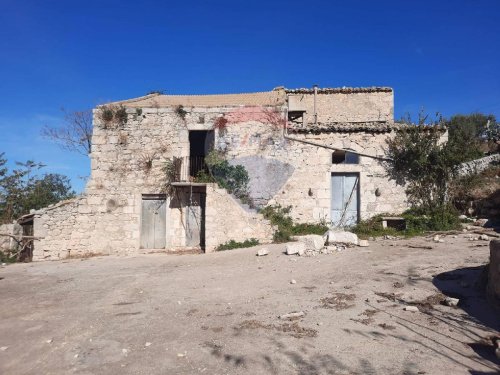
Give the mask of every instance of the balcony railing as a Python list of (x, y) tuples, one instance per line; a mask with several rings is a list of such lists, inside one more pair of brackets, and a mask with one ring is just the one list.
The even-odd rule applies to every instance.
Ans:
[(196, 182), (196, 178), (203, 170), (207, 175), (209, 172), (208, 167), (205, 162), (205, 156), (190, 156), (188, 157), (178, 157), (174, 158), (173, 162), (175, 171), (175, 182)]

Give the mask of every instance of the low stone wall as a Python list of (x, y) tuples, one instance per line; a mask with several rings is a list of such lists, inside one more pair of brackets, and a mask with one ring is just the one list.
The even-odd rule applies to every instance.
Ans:
[(490, 243), (490, 263), (489, 267), (488, 280), (487, 291), (488, 297), (492, 304), (498, 308), (500, 308), (500, 240), (492, 240)]
[(272, 240), (274, 229), (268, 220), (254, 210), (248, 209), (241, 205), (224, 189), (217, 188), (215, 184), (207, 185), (206, 214), (206, 252), (213, 252), (217, 246), (232, 240), (242, 242), (248, 239), (255, 238), (261, 243), (268, 243)]
[(494, 154), (462, 164), (459, 169), (458, 173), (462, 176), (479, 173), (483, 171), (493, 164), (496, 163), (500, 163), (500, 154)]
[[(0, 251), (5, 252), (16, 251), (18, 248), (18, 244), (15, 240), (8, 236), (0, 236)], [(0, 234), (18, 235), (22, 235), (22, 228), (19, 224), (15, 223), (8, 224), (4, 224), (0, 225)]]

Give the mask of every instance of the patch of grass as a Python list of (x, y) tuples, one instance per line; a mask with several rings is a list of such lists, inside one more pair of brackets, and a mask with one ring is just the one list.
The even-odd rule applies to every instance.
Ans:
[[(411, 237), (417, 236), (430, 231), (446, 231), (460, 228), (460, 222), (456, 211), (451, 208), (444, 209), (437, 209), (433, 212), (427, 213), (420, 212), (416, 210), (411, 210), (407, 211), (401, 215), (381, 214), (359, 223), (350, 230), (354, 233), (357, 234), (359, 238), (364, 239), (371, 237), (380, 237), (386, 235), (392, 236)], [(389, 217), (392, 216), (400, 216), (404, 218), (406, 223), (406, 229), (402, 230), (398, 230), (394, 228), (382, 228), (382, 217)]]
[(259, 245), (259, 241), (254, 238), (250, 238), (252, 239), (248, 239), (243, 242), (237, 242), (233, 240), (228, 241), (224, 244), (220, 245), (216, 248), (216, 251), (233, 250), (231, 249), (246, 248), (253, 247)]
[(0, 252), (0, 263), (16, 263), (17, 261), (16, 257), (14, 256), (10, 257), (9, 254), (5, 253), (1, 251)]
[(260, 213), (274, 225), (278, 227), (273, 236), (273, 241), (277, 243), (290, 242), (292, 236), (298, 235), (317, 234), (323, 235), (329, 228), (324, 224), (294, 224), (292, 219), (289, 215), (291, 210), (291, 206), (285, 208), (278, 205), (273, 205), (271, 206), (267, 206), (260, 210)]

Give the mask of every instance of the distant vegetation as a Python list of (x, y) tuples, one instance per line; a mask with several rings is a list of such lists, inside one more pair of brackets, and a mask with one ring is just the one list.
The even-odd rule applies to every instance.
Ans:
[(24, 163), (16, 162), (17, 168), (10, 170), (6, 167), (7, 160), (4, 157), (4, 153), (0, 153), (0, 223), (6, 223), (11, 222), (24, 214), (29, 213), (30, 209), (38, 209), (60, 201), (74, 197), (75, 193), (71, 188), (69, 179), (66, 176), (52, 173), (40, 175), (38, 173), (45, 165), (31, 161)]

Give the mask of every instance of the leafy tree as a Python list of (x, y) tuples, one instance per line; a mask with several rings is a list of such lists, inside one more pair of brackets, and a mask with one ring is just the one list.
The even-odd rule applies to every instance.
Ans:
[(451, 154), (459, 156), (465, 161), (473, 160), (482, 156), (483, 154), (481, 150), (480, 145), (488, 140), (494, 134), (489, 134), (496, 124), (496, 118), (492, 115), (486, 115), (479, 113), (475, 113), (468, 115), (454, 115), (445, 123), (449, 134), (449, 138), (448, 142)]
[(7, 161), (2, 152), (0, 155), (0, 222), (10, 222), (22, 215), (28, 213), (30, 209), (38, 209), (44, 207), (62, 200), (74, 197), (75, 193), (71, 189), (69, 178), (59, 174), (45, 174), (40, 176), (36, 173), (45, 165), (31, 161), (24, 163), (16, 163), (17, 168), (9, 172), (8, 168), (5, 166)]
[(388, 155), (390, 159), (387, 163), (387, 168), (390, 176), (399, 184), (405, 186), (408, 199), (414, 213), (420, 215), (424, 214), (430, 217), (431, 227), (435, 230), (444, 230), (453, 228), (458, 222), (454, 210), (451, 206), (450, 186), (456, 176), (457, 167), (462, 163), (470, 158), (471, 154), (460, 149), (455, 137), (451, 137), (447, 142), (443, 142), (443, 122), (440, 118), (436, 121), (426, 125), (427, 117), (420, 115), (417, 126), (408, 120), (399, 132), (392, 139), (388, 140)]
[(45, 125), (41, 132), (41, 135), (56, 142), (64, 149), (73, 152), (77, 152), (84, 155), (88, 155), (91, 153), (92, 127), (92, 111), (90, 110), (68, 112), (64, 109), (62, 109), (64, 116), (64, 124), (58, 127)]

